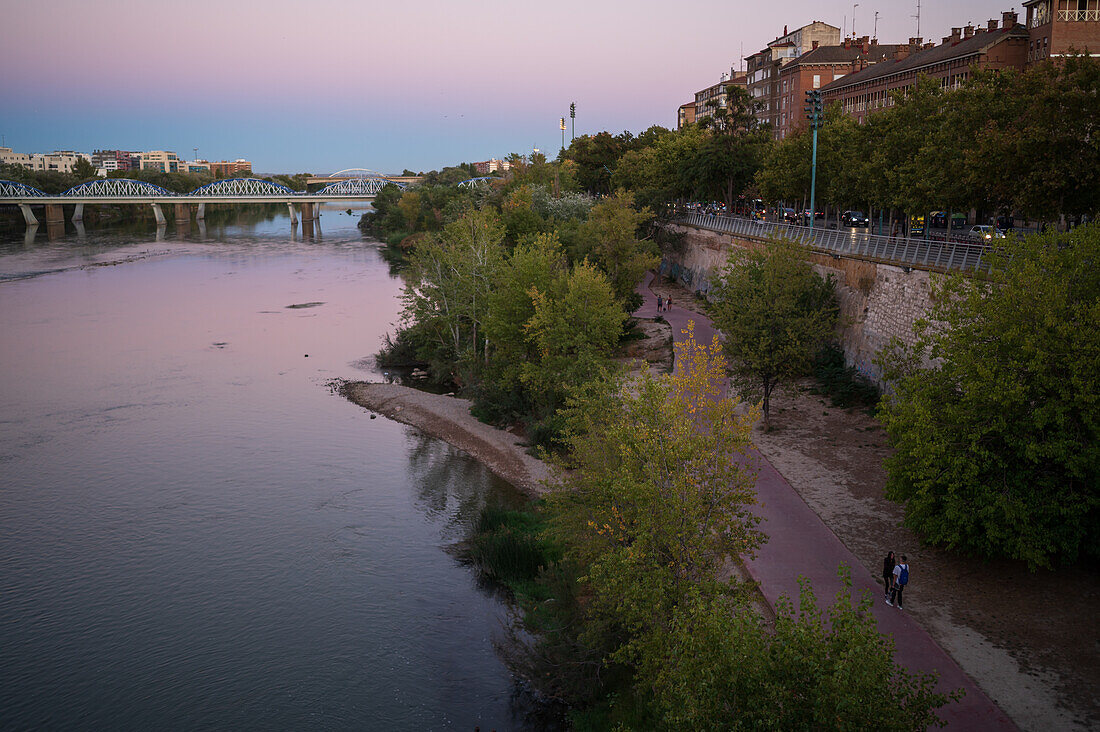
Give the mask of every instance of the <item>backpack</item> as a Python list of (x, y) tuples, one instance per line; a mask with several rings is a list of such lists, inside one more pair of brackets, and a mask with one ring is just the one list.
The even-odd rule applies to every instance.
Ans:
[(908, 585), (909, 575), (908, 565), (901, 565), (901, 570), (898, 579), (898, 585), (903, 586)]

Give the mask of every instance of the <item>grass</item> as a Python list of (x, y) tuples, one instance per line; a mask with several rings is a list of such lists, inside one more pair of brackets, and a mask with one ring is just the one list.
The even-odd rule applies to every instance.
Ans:
[(496, 506), (488, 506), (482, 511), (470, 542), (470, 557), (485, 574), (511, 591), (515, 597), (539, 601), (549, 598), (549, 588), (538, 581), (541, 572), (559, 560), (562, 552), (545, 537), (545, 519), (535, 506), (527, 510), (511, 510)]
[(812, 372), (819, 386), (811, 392), (829, 397), (832, 406), (845, 408), (856, 407), (872, 412), (877, 407), (881, 394), (879, 388), (865, 376), (853, 367), (845, 365), (843, 351), (838, 344), (833, 343), (825, 346), (816, 355), (812, 365)]

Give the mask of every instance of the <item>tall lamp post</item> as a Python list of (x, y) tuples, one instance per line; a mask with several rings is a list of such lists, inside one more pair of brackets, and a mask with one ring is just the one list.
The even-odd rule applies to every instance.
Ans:
[(821, 92), (815, 89), (805, 91), (807, 105), (805, 109), (812, 131), (812, 158), (811, 187), (809, 225), (812, 231), (814, 226), (816, 207), (815, 203), (816, 181), (816, 170), (818, 139), (818, 131), (823, 121), (823, 112)]
[(566, 129), (566, 125), (564, 116), (560, 120), (560, 127), (562, 138), (561, 150), (564, 151), (564, 137)]
[(571, 132), (571, 140), (575, 138), (575, 128), (576, 106), (575, 102), (570, 103)]

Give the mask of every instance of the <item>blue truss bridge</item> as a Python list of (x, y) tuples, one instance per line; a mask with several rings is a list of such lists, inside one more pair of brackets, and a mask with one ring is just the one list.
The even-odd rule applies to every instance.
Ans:
[(31, 207), (35, 205), (45, 205), (47, 223), (63, 222), (62, 205), (74, 205), (73, 221), (82, 221), (84, 205), (113, 204), (151, 205), (159, 224), (166, 223), (162, 206), (176, 205), (176, 219), (190, 219), (192, 205), (196, 206), (196, 217), (204, 219), (206, 204), (285, 203), (289, 209), (292, 223), (297, 223), (299, 213), (304, 221), (316, 220), (320, 203), (372, 201), (385, 185), (396, 185), (403, 190), (411, 183), (357, 169), (333, 174), (332, 181), (319, 190), (299, 192), (280, 184), (255, 178), (240, 178), (219, 180), (183, 194), (174, 193), (154, 184), (125, 178), (98, 179), (82, 183), (59, 194), (49, 194), (28, 185), (0, 179), (0, 204), (18, 204), (28, 226), (36, 226), (38, 222)]

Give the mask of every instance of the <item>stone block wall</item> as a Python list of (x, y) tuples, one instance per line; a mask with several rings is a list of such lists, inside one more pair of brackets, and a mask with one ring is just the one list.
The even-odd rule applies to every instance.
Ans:
[[(913, 269), (907, 272), (903, 267), (868, 261), (813, 253), (810, 257), (816, 271), (823, 276), (833, 276), (840, 306), (837, 337), (844, 350), (846, 362), (876, 382), (882, 384), (881, 369), (873, 363), (875, 357), (894, 336), (909, 344), (915, 343), (914, 322), (929, 315), (932, 305), (931, 288), (942, 274)], [(662, 262), (662, 274), (674, 277), (690, 290), (706, 295), (715, 276), (726, 264), (729, 253), (735, 249), (748, 249), (765, 246), (762, 242), (737, 238), (729, 235), (690, 227), (671, 225), (670, 231), (682, 235), (681, 244), (674, 253), (666, 254)]]

